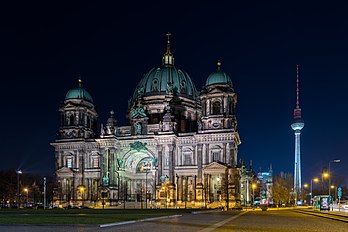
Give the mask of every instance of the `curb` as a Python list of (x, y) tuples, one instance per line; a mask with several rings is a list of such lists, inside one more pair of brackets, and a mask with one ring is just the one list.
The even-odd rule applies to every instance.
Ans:
[(153, 221), (163, 219), (177, 217), (183, 216), (181, 215), (169, 215), (171, 216), (166, 216), (151, 218), (142, 219), (138, 220), (125, 221), (113, 223), (103, 224), (102, 224), (98, 227), (102, 228), (116, 226), (131, 224), (139, 222), (149, 221)]

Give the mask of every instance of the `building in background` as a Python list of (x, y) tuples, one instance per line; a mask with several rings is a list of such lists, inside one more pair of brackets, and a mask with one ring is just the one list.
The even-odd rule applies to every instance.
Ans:
[[(55, 150), (57, 188), (54, 200), (61, 205), (70, 204), (101, 205), (101, 204), (116, 205), (120, 202), (141, 203), (141, 207), (234, 207), (240, 203), (239, 174), (240, 170), (237, 166), (238, 146), (240, 142), (235, 113), (237, 98), (231, 79), (221, 68), (221, 62), (217, 62), (217, 70), (209, 75), (202, 90), (198, 92), (189, 75), (181, 69), (176, 68), (170, 46), (170, 34), (168, 34), (167, 47), (160, 66), (152, 69), (141, 79), (128, 103), (128, 125), (118, 126), (112, 110), (107, 121), (98, 132), (98, 116), (91, 95), (83, 88), (80, 80), (78, 87), (68, 91), (64, 100), (59, 109), (61, 119), (57, 139), (51, 144)], [(122, 88), (122, 83), (117, 87)]]
[(245, 207), (252, 206), (254, 200), (256, 195), (255, 194), (255, 189), (257, 185), (257, 176), (253, 169), (252, 168), (252, 161), (250, 161), (249, 169), (246, 165), (245, 165), (243, 161), (241, 161), (240, 168), (240, 193), (241, 205)]
[(273, 204), (272, 192), (273, 186), (273, 175), (272, 164), (267, 172), (262, 172), (260, 171), (257, 175), (258, 185), (259, 191), (259, 203), (264, 205), (264, 204), (268, 205)]

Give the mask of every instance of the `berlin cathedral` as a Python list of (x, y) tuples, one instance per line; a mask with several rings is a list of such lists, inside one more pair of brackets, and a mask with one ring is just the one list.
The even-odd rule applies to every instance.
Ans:
[(240, 203), (240, 169), (237, 165), (238, 146), (240, 142), (235, 113), (237, 98), (230, 76), (222, 70), (220, 61), (217, 62), (217, 69), (208, 76), (204, 87), (198, 91), (188, 74), (175, 66), (168, 33), (167, 46), (161, 65), (150, 70), (140, 80), (128, 104), (128, 125), (122, 126), (118, 125), (113, 110), (105, 123), (101, 124), (98, 131), (98, 114), (95, 109), (92, 96), (82, 86), (81, 79), (77, 87), (69, 90), (59, 108), (60, 122), (56, 140), (51, 144), (55, 150), (56, 186), (54, 193), (54, 201), (60, 205), (81, 205), (97, 207), (106, 206), (125, 206), (153, 208), (209, 208), (222, 207), (229, 208), (238, 207)]

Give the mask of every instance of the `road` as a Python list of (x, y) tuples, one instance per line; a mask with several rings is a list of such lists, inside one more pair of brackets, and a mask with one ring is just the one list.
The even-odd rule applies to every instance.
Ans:
[(93, 232), (97, 231), (104, 232), (109, 232), (113, 231), (122, 232), (151, 232), (164, 231), (195, 232), (226, 231), (251, 232), (292, 232), (296, 231), (311, 232), (315, 231), (320, 232), (348, 232), (348, 223), (341, 222), (298, 213), (288, 210), (270, 210), (265, 212), (259, 211), (227, 212), (220, 212), (196, 214), (185, 214), (181, 216), (168, 218), (152, 221), (137, 222), (129, 224), (106, 227), (78, 225), (74, 226), (32, 226), (28, 225), (14, 226), (0, 226), (0, 231), (13, 232), (11, 231), (36, 232), (60, 231), (69, 232)]

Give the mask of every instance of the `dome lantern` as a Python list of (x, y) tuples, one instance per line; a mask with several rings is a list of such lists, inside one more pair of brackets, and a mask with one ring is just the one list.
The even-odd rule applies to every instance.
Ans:
[(162, 61), (162, 65), (167, 66), (174, 66), (174, 58), (171, 52), (170, 47), (170, 39), (171, 33), (169, 32), (166, 34), (167, 38), (167, 45), (166, 52), (163, 56)]

